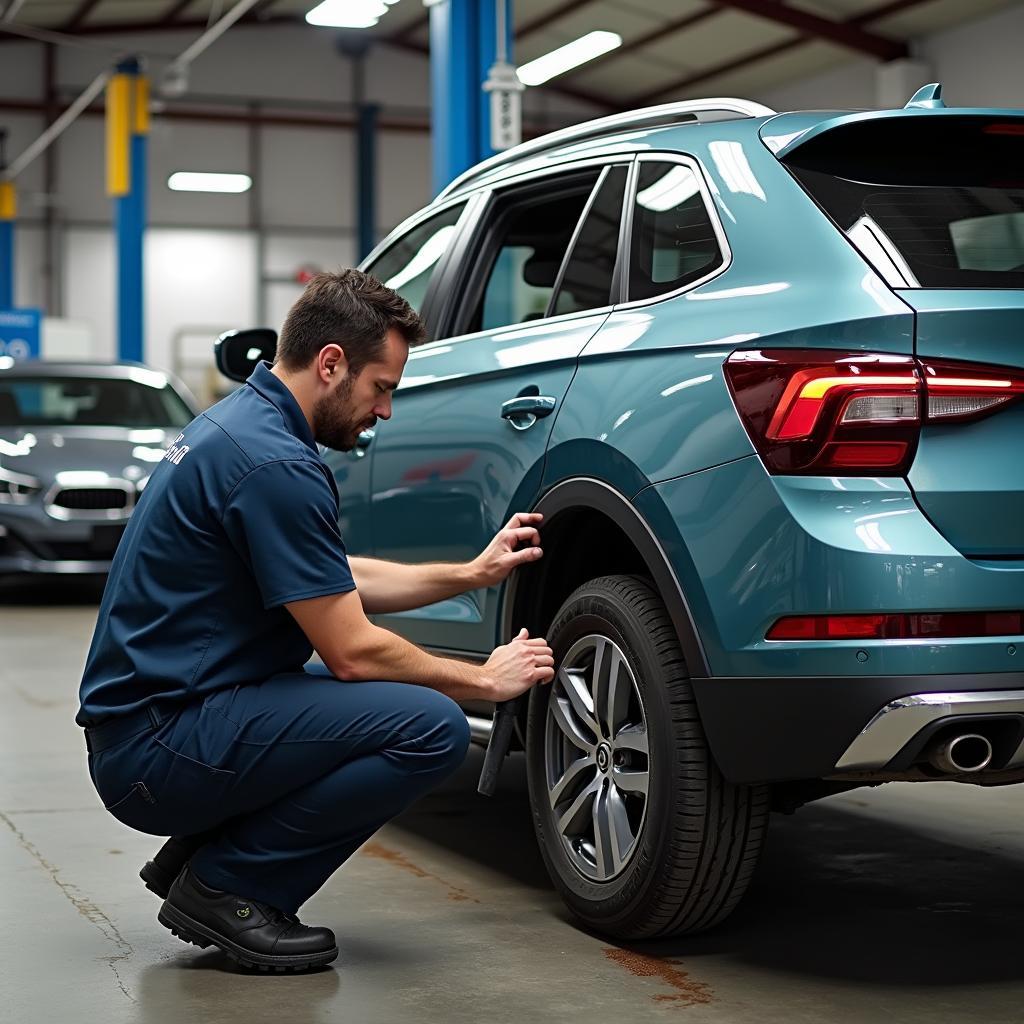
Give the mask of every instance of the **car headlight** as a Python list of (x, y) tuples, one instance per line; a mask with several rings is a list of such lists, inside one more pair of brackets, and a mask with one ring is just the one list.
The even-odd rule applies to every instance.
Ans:
[(42, 484), (37, 478), (24, 474), (17, 473), (0, 466), (0, 504), (15, 505), (25, 504), (42, 489)]

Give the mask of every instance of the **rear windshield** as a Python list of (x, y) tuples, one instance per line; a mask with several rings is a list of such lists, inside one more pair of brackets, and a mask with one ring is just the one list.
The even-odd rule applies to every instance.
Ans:
[(871, 121), (834, 129), (798, 148), (785, 163), (814, 199), (856, 244), (866, 233), (886, 250), (912, 286), (956, 288), (1024, 288), (1024, 120), (944, 116)]
[(194, 416), (183, 400), (169, 385), (153, 386), (131, 380), (50, 376), (0, 378), (0, 427), (65, 426), (110, 426), (130, 428), (179, 428), (188, 424)]

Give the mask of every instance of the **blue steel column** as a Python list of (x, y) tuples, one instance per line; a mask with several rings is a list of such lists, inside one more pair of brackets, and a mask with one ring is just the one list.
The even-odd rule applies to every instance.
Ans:
[[(16, 195), (15, 186), (12, 181), (0, 181), (0, 309), (12, 309), (14, 305), (14, 222), (16, 214)], [(0, 129), (0, 171), (6, 170), (6, 129)]]
[(14, 236), (15, 196), (13, 183), (0, 181), (0, 310), (14, 308)]
[(120, 360), (144, 360), (144, 312), (143, 303), (144, 237), (146, 218), (148, 105), (148, 82), (140, 73), (139, 62), (132, 60), (120, 64), (116, 78), (128, 78), (124, 92), (108, 93), (108, 107), (129, 105), (129, 109), (108, 109), (108, 117), (118, 120), (114, 130), (122, 134), (127, 127), (128, 139), (114, 139), (111, 159), (116, 163), (127, 162), (127, 167), (113, 168), (112, 173), (121, 175), (120, 181), (113, 184), (110, 190), (115, 199), (115, 221), (117, 245), (118, 351)]
[(489, 7), (493, 27), (493, 0), (441, 0), (430, 7), (430, 40), (433, 170), (434, 191), (438, 192), (459, 173), (488, 155), (487, 138), (483, 133), (485, 122), (481, 121), (481, 87), (490, 65), (482, 66), (480, 50), (480, 27), (485, 6)]
[(378, 105), (364, 103), (359, 105), (358, 114), (357, 147), (357, 227), (358, 257), (360, 261), (368, 255), (376, 243), (376, 153)]
[[(496, 58), (496, 0), (439, 0), (430, 7), (430, 40), (433, 170), (434, 192), (438, 192), (461, 172), (493, 154), (490, 144), (490, 96), (481, 89)], [(512, 63), (512, 0), (506, 0), (506, 58)]]

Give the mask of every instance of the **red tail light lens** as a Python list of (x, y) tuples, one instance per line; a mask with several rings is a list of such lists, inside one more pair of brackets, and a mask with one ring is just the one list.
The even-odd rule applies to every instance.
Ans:
[(771, 473), (883, 472), (897, 475), (905, 471), (916, 447), (920, 417), (920, 374), (912, 357), (879, 354), (792, 350), (735, 351), (725, 363), (726, 374), (741, 418)]
[(791, 616), (779, 619), (766, 634), (767, 640), (908, 639), (913, 639), (1024, 635), (1024, 612), (991, 611), (983, 612), (866, 614), (834, 616), (825, 615)]
[(980, 418), (1024, 394), (1024, 373), (964, 363), (924, 361), (897, 355), (811, 350), (753, 350), (734, 352), (725, 363), (726, 376), (743, 423), (770, 472), (791, 474), (904, 475), (913, 459), (922, 422), (956, 422)]

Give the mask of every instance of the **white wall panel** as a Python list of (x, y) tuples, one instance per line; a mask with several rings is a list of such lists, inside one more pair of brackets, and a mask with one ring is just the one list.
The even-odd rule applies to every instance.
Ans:
[(40, 58), (41, 47), (37, 43), (5, 41), (0, 48), (0, 94), (6, 97), (35, 98), (43, 89), (42, 66)]
[(145, 252), (145, 315), (146, 361), (161, 368), (174, 369), (174, 341), (177, 336), (208, 334), (210, 341), (210, 359), (212, 363), (212, 341), (222, 330), (253, 325), (256, 318), (256, 241), (249, 233), (167, 229), (153, 229), (147, 233)]
[(321, 270), (332, 271), (353, 265), (355, 258), (355, 243), (352, 235), (339, 233), (334, 235), (271, 234), (265, 240), (264, 269), (267, 274), (277, 276), (294, 275), (301, 266), (312, 265)]
[(432, 198), (432, 154), (429, 136), (404, 133), (381, 133), (378, 138), (377, 157), (377, 224), (380, 238), (408, 216), (429, 203)]
[(44, 288), (42, 278), (44, 259), (43, 233), (41, 229), (18, 224), (15, 228), (15, 304), (19, 307), (43, 308), (45, 301)]
[(354, 147), (352, 133), (292, 128), (266, 128), (262, 133), (263, 168), (261, 184), (263, 219), (266, 226), (338, 228), (354, 225), (355, 182)]
[(65, 284), (65, 316), (70, 319), (84, 321), (91, 326), (95, 343), (94, 358), (102, 360), (114, 359), (117, 351), (115, 305), (114, 246), (111, 232), (100, 229), (76, 228), (65, 232), (63, 277)]

